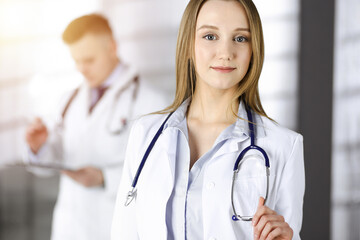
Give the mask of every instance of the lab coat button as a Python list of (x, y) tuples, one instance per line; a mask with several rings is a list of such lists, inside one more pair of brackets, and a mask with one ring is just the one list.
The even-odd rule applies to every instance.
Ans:
[(215, 183), (213, 182), (208, 182), (206, 187), (207, 187), (208, 190), (210, 190), (214, 188), (215, 187)]

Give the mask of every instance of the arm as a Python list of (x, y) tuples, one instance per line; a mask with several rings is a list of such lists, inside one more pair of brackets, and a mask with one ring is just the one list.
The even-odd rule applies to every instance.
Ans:
[(136, 139), (140, 136), (136, 136), (136, 122), (131, 129), (127, 148), (123, 172), (117, 196), (112, 225), (111, 240), (130, 239), (134, 240), (139, 239), (137, 232), (136, 217), (136, 197), (130, 205), (126, 206), (124, 205), (129, 190), (130, 190), (133, 178), (132, 169), (132, 165), (140, 160), (135, 159), (137, 154), (135, 147)]
[(255, 239), (289, 239), (300, 240), (300, 233), (302, 222), (302, 217), (303, 199), (305, 188), (304, 157), (303, 159), (303, 139), (301, 135), (298, 135), (295, 140), (292, 149), (291, 154), (285, 165), (278, 192), (275, 211), (263, 205), (263, 202), (260, 200), (258, 209), (253, 219), (254, 229), (254, 235), (258, 235)]
[[(32, 123), (30, 123), (26, 130), (25, 137), (26, 142), (27, 146), (24, 153), (24, 159), (23, 159), (25, 163), (41, 163), (60, 162), (62, 158), (62, 145), (61, 134), (56, 131), (49, 131), (47, 126), (43, 122), (40, 118), (36, 118)], [(35, 168), (31, 168), (30, 171), (36, 174), (41, 175), (50, 175), (54, 171), (48, 170)]]

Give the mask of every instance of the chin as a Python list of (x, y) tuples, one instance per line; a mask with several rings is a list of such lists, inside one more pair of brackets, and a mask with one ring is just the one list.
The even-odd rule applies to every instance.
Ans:
[(95, 82), (97, 81), (87, 79), (87, 83), (89, 87), (94, 88), (98, 86), (99, 85)]
[(219, 82), (217, 83), (211, 84), (211, 88), (212, 87), (219, 90), (228, 90), (236, 88), (237, 84), (238, 85), (237, 81), (236, 83), (232, 83), (228, 82), (227, 83), (223, 82)]

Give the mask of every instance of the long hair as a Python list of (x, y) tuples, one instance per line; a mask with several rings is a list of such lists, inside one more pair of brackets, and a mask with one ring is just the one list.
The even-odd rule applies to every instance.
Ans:
[[(194, 53), (196, 21), (200, 10), (203, 5), (207, 0), (190, 0), (183, 14), (178, 34), (176, 53), (176, 88), (175, 99), (171, 105), (159, 113), (165, 113), (174, 111), (188, 98), (193, 96), (196, 84), (196, 77), (194, 61)], [(258, 88), (258, 82), (262, 69), (264, 58), (264, 41), (261, 20), (255, 5), (251, 0), (229, 0), (232, 1), (238, 1), (244, 8), (247, 15), (250, 27), (251, 39), (252, 55), (247, 73), (240, 82), (234, 96), (233, 101), (240, 101), (241, 99), (254, 111), (258, 114), (269, 118), (266, 114), (261, 103)], [(238, 114), (233, 112), (236, 116)]]

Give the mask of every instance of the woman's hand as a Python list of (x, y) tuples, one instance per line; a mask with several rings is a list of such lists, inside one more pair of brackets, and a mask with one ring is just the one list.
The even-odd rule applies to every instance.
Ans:
[(283, 216), (279, 215), (274, 211), (268, 207), (264, 206), (264, 202), (265, 202), (264, 198), (260, 197), (259, 204), (256, 212), (253, 218), (252, 223), (254, 227), (254, 240), (291, 240), (293, 235), (293, 231), (289, 225), (285, 221)]

